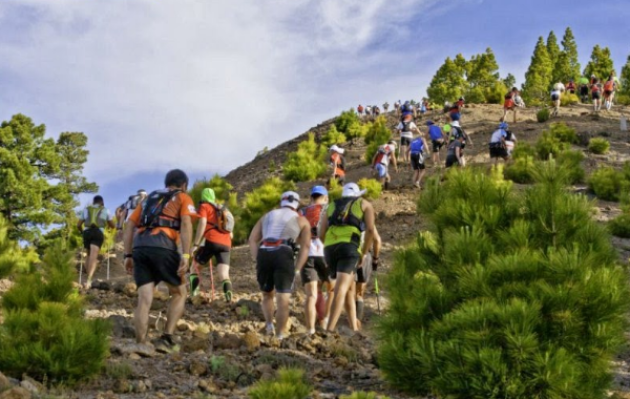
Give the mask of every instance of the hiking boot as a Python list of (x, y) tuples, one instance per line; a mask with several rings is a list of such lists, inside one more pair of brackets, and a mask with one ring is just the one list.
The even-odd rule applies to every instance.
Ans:
[(193, 297), (198, 296), (200, 292), (200, 289), (199, 278), (197, 274), (190, 274), (189, 276), (190, 296)]
[(265, 327), (265, 331), (266, 335), (271, 336), (275, 336), (275, 328), (273, 324), (270, 324)]
[(162, 353), (170, 353), (178, 351), (178, 346), (174, 339), (173, 335), (168, 334), (164, 333), (161, 337), (153, 341), (154, 346), (156, 351)]
[(228, 303), (232, 301), (232, 291), (228, 291), (224, 293), (226, 302), (228, 302)]

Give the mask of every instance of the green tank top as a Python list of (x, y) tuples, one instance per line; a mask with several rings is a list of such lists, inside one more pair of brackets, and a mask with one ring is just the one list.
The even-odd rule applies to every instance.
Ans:
[[(331, 222), (331, 218), (335, 212), (335, 210), (344, 199), (343, 198), (334, 202), (327, 208), (327, 216), (329, 220), (328, 228), (326, 233), (324, 245), (327, 246), (343, 243), (351, 243), (353, 242), (359, 245), (362, 229), (352, 224), (332, 225)], [(363, 222), (364, 214), (362, 207), (362, 202), (359, 197), (352, 205), (349, 212), (357, 219)]]

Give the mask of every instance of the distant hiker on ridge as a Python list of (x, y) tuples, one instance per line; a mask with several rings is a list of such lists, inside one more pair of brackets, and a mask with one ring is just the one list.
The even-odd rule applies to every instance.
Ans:
[(116, 228), (113, 219), (108, 209), (104, 207), (104, 202), (102, 196), (96, 195), (93, 199), (93, 204), (86, 207), (80, 215), (77, 227), (82, 232), (84, 248), (88, 251), (88, 259), (86, 264), (87, 278), (84, 288), (87, 289), (91, 288), (92, 282), (92, 278), (96, 269), (98, 254), (104, 242), (105, 237), (104, 232), (105, 227)]

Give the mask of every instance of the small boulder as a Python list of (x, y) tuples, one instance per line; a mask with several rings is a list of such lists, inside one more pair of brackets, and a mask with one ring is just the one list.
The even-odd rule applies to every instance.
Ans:
[(135, 297), (137, 293), (137, 287), (135, 283), (128, 283), (124, 285), (123, 289), (123, 293), (128, 296), (131, 297)]
[(244, 334), (242, 340), (244, 344), (248, 351), (253, 352), (260, 348), (261, 344), (257, 334), (255, 332), (251, 331)]
[(228, 349), (233, 350), (238, 349), (243, 345), (243, 341), (238, 335), (234, 334), (227, 333), (222, 336), (215, 337), (213, 344), (215, 349)]
[(0, 392), (4, 391), (12, 387), (12, 385), (9, 379), (1, 372), (0, 373)]
[(113, 315), (108, 318), (112, 325), (112, 335), (117, 338), (135, 338), (135, 330), (128, 319), (123, 316), (117, 315)]
[(190, 364), (189, 369), (190, 374), (197, 377), (201, 376), (206, 375), (208, 371), (208, 367), (206, 363), (197, 359), (193, 359)]
[(21, 387), (14, 387), (0, 394), (0, 399), (31, 399), (32, 397), (32, 393), (27, 390)]

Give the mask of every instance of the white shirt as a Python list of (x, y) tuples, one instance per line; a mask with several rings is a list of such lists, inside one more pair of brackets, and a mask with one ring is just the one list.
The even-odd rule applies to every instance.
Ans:
[(505, 130), (501, 129), (497, 129), (492, 135), (491, 138), (490, 143), (500, 143), (502, 137), (506, 137), (507, 134), (506, 134)]
[(400, 132), (401, 137), (412, 138), (413, 138), (413, 130), (417, 128), (417, 124), (416, 126), (414, 122), (410, 122), (409, 127), (409, 131), (407, 132), (403, 132), (404, 125), (403, 122), (400, 122), (397, 127), (397, 128), (401, 133)]
[(555, 90), (562, 92), (565, 91), (565, 85), (562, 83), (558, 82), (553, 86)]

